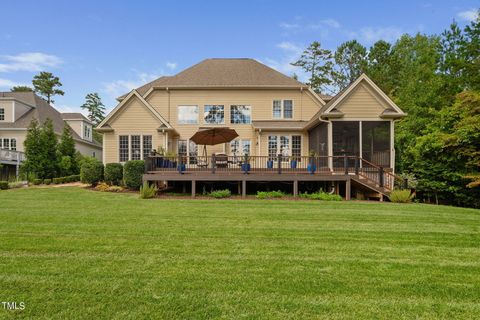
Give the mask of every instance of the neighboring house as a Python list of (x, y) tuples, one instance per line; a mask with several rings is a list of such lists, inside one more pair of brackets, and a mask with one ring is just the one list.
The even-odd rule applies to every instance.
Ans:
[(44, 100), (32, 92), (0, 92), (0, 163), (14, 165), (19, 160), (23, 160), (24, 143), (26, 136), (28, 127), (32, 119), (37, 119), (40, 124), (44, 123), (48, 118), (52, 120), (55, 133), (60, 136), (65, 125), (70, 126), (76, 149), (82, 154), (86, 156), (92, 156), (102, 160), (102, 145), (93, 139), (92, 123), (80, 113), (61, 113), (51, 106)]
[[(120, 162), (137, 159), (147, 159), (152, 149), (169, 151), (187, 162), (187, 170), (198, 171), (196, 158), (203, 154), (203, 146), (198, 146), (189, 140), (198, 130), (215, 127), (228, 127), (235, 130), (240, 136), (230, 143), (207, 147), (207, 155), (224, 154), (234, 157), (248, 154), (253, 165), (265, 167), (266, 160), (280, 160), (281, 168), (290, 159), (296, 159), (303, 164), (298, 169), (306, 169), (309, 155), (315, 153), (320, 167), (328, 169), (328, 174), (314, 174), (315, 179), (326, 181), (342, 180), (350, 186), (350, 175), (359, 176), (351, 173), (341, 178), (331, 178), (340, 168), (367, 167), (369, 163), (393, 176), (395, 157), (393, 141), (394, 121), (406, 115), (364, 74), (333, 98), (325, 95), (319, 95), (306, 85), (251, 59), (207, 59), (173, 76), (161, 77), (118, 98), (119, 103), (98, 127), (98, 131), (103, 133), (103, 163)], [(168, 181), (179, 180), (226, 180), (218, 176), (173, 176), (165, 170), (154, 170), (144, 177), (148, 180)], [(386, 194), (393, 184), (386, 191), (380, 181), (359, 181), (358, 185)], [(256, 168), (252, 168), (252, 175), (231, 176), (232, 181), (271, 180), (254, 174)], [(298, 183), (299, 179), (285, 175), (281, 178)], [(309, 175), (300, 179), (313, 179)], [(373, 188), (375, 183), (383, 188)], [(232, 164), (230, 174), (236, 168)], [(295, 171), (297, 177), (302, 171)], [(278, 177), (270, 177), (278, 181)]]

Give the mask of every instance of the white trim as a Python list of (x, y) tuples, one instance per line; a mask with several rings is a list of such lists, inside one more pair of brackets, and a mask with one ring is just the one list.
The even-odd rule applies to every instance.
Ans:
[(172, 128), (172, 127), (153, 107), (134, 89), (110, 112), (107, 116), (97, 127), (100, 128), (106, 124), (128, 101), (134, 96), (138, 98), (157, 119), (168, 128)]
[(392, 173), (395, 174), (395, 155), (394, 136), (394, 125), (395, 121), (391, 119), (390, 124), (390, 166), (392, 169)]
[(363, 136), (363, 132), (362, 134), (363, 129), (363, 125), (362, 121), (358, 121), (359, 125), (359, 157), (362, 158), (363, 158), (363, 142), (362, 144)]
[(338, 104), (346, 98), (350, 92), (351, 92), (358, 86), (361, 81), (365, 81), (384, 99), (387, 104), (400, 114), (405, 116), (405, 113), (386, 95), (369, 77), (363, 74), (352, 83), (349, 88), (342, 93), (340, 97), (339, 97), (330, 105), (328, 109), (323, 112), (324, 115), (328, 114), (331, 110), (335, 108)]
[(331, 171), (333, 171), (333, 127), (332, 121), (329, 121), (327, 125), (327, 133), (328, 153), (328, 165)]
[[(293, 98), (289, 99), (273, 99), (272, 102), (271, 107), (272, 105), (272, 119), (275, 120), (294, 120), (295, 118), (295, 103)], [(284, 101), (291, 101), (292, 103), (292, 117), (290, 118), (285, 118), (284, 115)], [(274, 101), (280, 101), (280, 117), (278, 118), (274, 117), (274, 111), (273, 109), (274, 105)]]

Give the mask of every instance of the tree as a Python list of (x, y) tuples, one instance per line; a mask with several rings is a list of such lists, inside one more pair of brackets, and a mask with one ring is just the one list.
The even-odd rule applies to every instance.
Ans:
[(357, 79), (360, 75), (366, 71), (367, 63), (367, 49), (356, 40), (352, 40), (343, 43), (338, 47), (334, 55), (335, 64), (336, 70), (333, 74), (333, 80), (335, 85), (341, 90)]
[(41, 128), (38, 122), (34, 117), (30, 123), (28, 128), (26, 137), (24, 143), (25, 160), (22, 166), (22, 170), (28, 173), (32, 173), (38, 178), (43, 178), (43, 170), (41, 166), (41, 160), (43, 153), (40, 138)]
[(27, 86), (15, 86), (10, 89), (11, 92), (33, 92), (33, 89), (31, 87)]
[(44, 178), (52, 178), (56, 176), (58, 169), (57, 144), (58, 144), (57, 137), (54, 131), (53, 124), (52, 120), (47, 119), (43, 125), (40, 135), (40, 143), (43, 150), (42, 151), (43, 156), (41, 160), (41, 164), (43, 168)]
[(33, 78), (32, 83), (36, 92), (45, 98), (49, 104), (55, 101), (51, 98), (55, 95), (64, 95), (64, 91), (57, 89), (62, 86), (62, 84), (59, 79), (59, 78), (48, 72), (41, 72)]
[(300, 67), (311, 76), (307, 84), (314, 90), (319, 93), (326, 93), (326, 91), (330, 91), (328, 85), (332, 84), (333, 66), (333, 56), (331, 51), (326, 49), (321, 48), (321, 44), (315, 40), (307, 49), (305, 49), (300, 58), (290, 65)]
[(87, 110), (89, 119), (95, 126), (99, 124), (105, 117), (105, 107), (101, 100), (97, 92), (94, 93), (90, 93), (85, 97), (86, 101), (85, 102), (81, 107), (83, 109)]
[(368, 75), (382, 90), (388, 94), (392, 94), (392, 92), (394, 87), (392, 79), (394, 76), (391, 71), (392, 67), (392, 54), (391, 50), (392, 48), (391, 44), (383, 40), (379, 40), (372, 45), (369, 50), (367, 58), (367, 70), (366, 72)]
[(71, 131), (67, 124), (65, 125), (58, 145), (58, 157), (60, 160), (59, 165), (61, 172), (61, 176), (66, 176), (75, 174), (79, 173), (78, 166), (75, 155), (76, 153), (75, 144)]

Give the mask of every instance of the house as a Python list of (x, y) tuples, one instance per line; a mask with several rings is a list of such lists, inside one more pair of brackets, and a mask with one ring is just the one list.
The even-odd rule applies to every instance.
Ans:
[[(151, 149), (160, 150), (163, 157), (177, 156), (175, 163), (185, 163), (185, 169), (178, 173), (176, 168), (165, 168), (158, 161), (151, 163), (143, 179), (154, 181), (191, 181), (193, 195), (196, 181), (237, 181), (244, 195), (247, 183), (284, 181), (292, 183), (294, 194), (298, 193), (299, 184), (308, 181), (321, 181), (334, 187), (334, 192), (341, 193), (347, 198), (351, 196), (375, 194), (381, 197), (393, 189), (395, 155), (394, 148), (394, 122), (406, 114), (364, 74), (334, 97), (320, 95), (304, 84), (252, 59), (207, 59), (173, 76), (162, 77), (140, 87), (118, 98), (119, 103), (98, 127), (98, 131), (103, 133), (103, 163), (118, 162), (139, 159), (150, 160)], [(237, 138), (228, 143), (206, 147), (206, 153), (190, 139), (198, 130), (221, 127), (234, 129), (238, 134)], [(238, 162), (247, 153), (250, 166), (249, 174), (242, 173)], [(222, 170), (216, 163), (216, 153), (231, 157), (227, 162), (227, 168)], [(309, 169), (308, 163), (315, 164), (315, 171)], [(204, 162), (208, 165), (200, 165), (199, 160), (204, 157)]]
[(10, 176), (14, 171), (18, 176), (18, 168), (24, 158), (23, 152), (27, 129), (32, 119), (37, 119), (39, 123), (43, 123), (48, 119), (52, 120), (55, 133), (60, 136), (65, 125), (70, 127), (77, 151), (86, 156), (92, 156), (102, 160), (102, 148), (101, 144), (93, 139), (93, 127), (91, 122), (85, 117), (79, 113), (61, 113), (33, 92), (0, 92), (0, 162), (4, 165), (2, 169), (3, 176)]

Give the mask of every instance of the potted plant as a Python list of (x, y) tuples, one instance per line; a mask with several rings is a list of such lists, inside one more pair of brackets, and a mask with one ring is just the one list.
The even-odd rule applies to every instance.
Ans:
[(165, 157), (163, 163), (164, 161), (164, 168), (175, 168), (176, 166), (175, 156), (176, 156), (174, 152), (168, 151), (170, 152), (166, 152)]
[(315, 159), (316, 153), (314, 150), (310, 150), (309, 155), (309, 162), (307, 166), (307, 169), (310, 174), (314, 174), (317, 168), (315, 163)]
[[(179, 157), (180, 162), (179, 163), (177, 169), (180, 174), (183, 174), (186, 170), (186, 157), (182, 156), (183, 157)], [(174, 163), (176, 163), (175, 161)]]
[(296, 169), (297, 167), (297, 163), (298, 161), (296, 157), (290, 157), (290, 168), (292, 169)]
[(250, 158), (247, 153), (245, 153), (243, 162), (242, 163), (241, 167), (242, 171), (246, 174), (250, 171), (251, 167), (249, 162)]
[(272, 159), (268, 159), (267, 162), (267, 168), (269, 169), (273, 169), (273, 167), (274, 161)]

